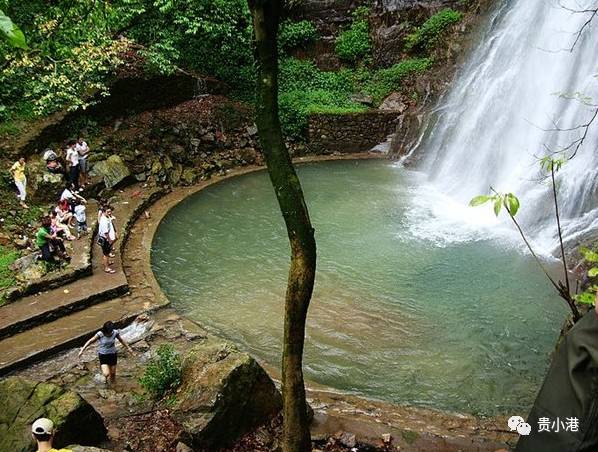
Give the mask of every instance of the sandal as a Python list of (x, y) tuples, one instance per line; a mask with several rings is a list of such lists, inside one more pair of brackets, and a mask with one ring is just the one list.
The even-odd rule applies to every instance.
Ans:
[(117, 272), (113, 269), (106, 269), (104, 270), (106, 273), (113, 274)]

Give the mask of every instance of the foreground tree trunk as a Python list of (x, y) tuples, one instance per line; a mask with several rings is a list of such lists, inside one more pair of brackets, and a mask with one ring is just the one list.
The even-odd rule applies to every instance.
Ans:
[(258, 71), (257, 80), (256, 121), (263, 152), (269, 173), (287, 229), (291, 251), (291, 260), (285, 302), (284, 335), (282, 365), (283, 425), (283, 452), (302, 452), (311, 451), (311, 443), (302, 367), (306, 318), (314, 283), (316, 264), (316, 245), (312, 228), (299, 179), (296, 174), (283, 139), (278, 113), (278, 71), (277, 34), (282, 4), (280, 0), (248, 0), (253, 19), (255, 52)]

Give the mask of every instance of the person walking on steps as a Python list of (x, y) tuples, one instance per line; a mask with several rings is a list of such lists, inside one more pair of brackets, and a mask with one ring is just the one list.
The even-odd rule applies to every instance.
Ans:
[(126, 349), (132, 355), (133, 351), (125, 340), (121, 336), (119, 330), (114, 328), (113, 322), (107, 321), (103, 326), (101, 330), (96, 333), (91, 339), (86, 342), (79, 352), (79, 358), (89, 346), (95, 342), (99, 342), (98, 350), (98, 354), (102, 373), (106, 380), (106, 384), (115, 382), (116, 378), (117, 355), (116, 344), (117, 339)]
[(112, 252), (114, 240), (116, 237), (112, 235), (114, 228), (112, 222), (112, 210), (110, 207), (106, 207), (99, 213), (98, 240), (98, 244), (102, 250), (102, 260), (105, 272), (112, 274), (116, 273), (116, 271), (110, 267), (110, 257), (115, 256)]
[(25, 173), (25, 158), (21, 157), (18, 161), (13, 164), (10, 171), (13, 177), (14, 182), (19, 192), (18, 198), (22, 207), (26, 209), (29, 208), (25, 202), (26, 196), (26, 187), (27, 181)]

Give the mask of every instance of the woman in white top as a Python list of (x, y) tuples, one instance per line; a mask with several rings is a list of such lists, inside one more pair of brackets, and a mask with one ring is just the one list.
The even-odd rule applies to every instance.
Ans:
[(79, 164), (79, 155), (75, 147), (75, 141), (73, 140), (68, 143), (66, 151), (66, 159), (69, 166), (69, 179), (75, 188), (75, 190), (79, 190), (79, 173), (80, 169)]

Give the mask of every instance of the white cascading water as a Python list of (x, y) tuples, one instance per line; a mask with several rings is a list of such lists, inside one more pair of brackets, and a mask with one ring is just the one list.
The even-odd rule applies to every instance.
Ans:
[[(430, 213), (426, 224), (415, 226), (420, 236), (434, 236), (446, 241), (485, 236), (489, 231), (510, 228), (507, 219), (495, 220), (490, 207), (469, 208), (466, 203), (475, 195), (489, 193), (490, 185), (499, 191), (516, 193), (522, 206), (518, 217), (542, 253), (555, 252), (558, 246), (550, 184), (536, 181), (542, 175), (537, 157), (546, 155), (546, 147), (557, 150), (580, 138), (585, 129), (562, 132), (546, 131), (557, 124), (560, 129), (572, 128), (588, 122), (597, 108), (558, 94), (580, 93), (598, 105), (598, 57), (598, 16), (584, 31), (572, 51), (568, 51), (591, 13), (574, 13), (565, 8), (581, 10), (597, 6), (597, 0), (560, 0), (560, 7), (557, 0), (504, 0), (490, 17), (490, 25), (450, 90), (430, 117), (428, 126), (414, 152), (422, 152), (421, 169), (428, 179), (416, 202)], [(566, 241), (574, 241), (587, 232), (598, 229), (598, 118), (575, 157), (558, 173), (559, 199)]]

